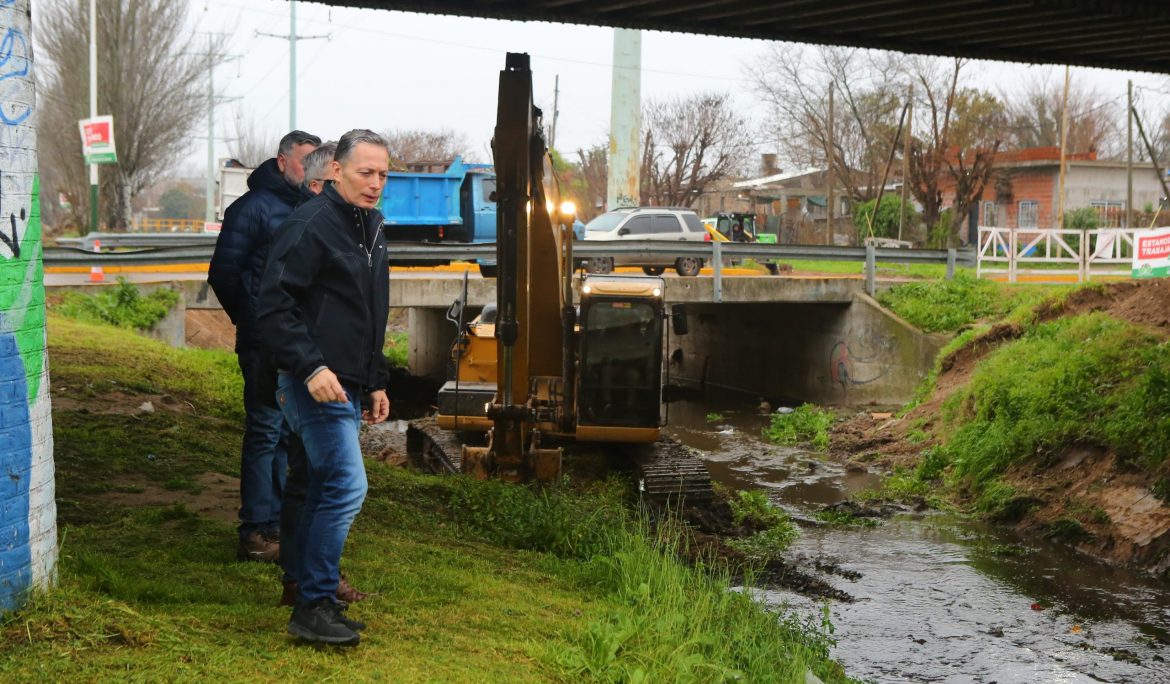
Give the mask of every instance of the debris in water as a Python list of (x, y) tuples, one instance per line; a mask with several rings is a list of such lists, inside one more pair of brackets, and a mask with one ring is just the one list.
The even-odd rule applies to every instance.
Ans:
[(776, 409), (775, 413), (785, 415), (794, 413), (794, 409), (789, 407), (780, 407)]
[(1030, 605), (1031, 610), (1036, 611), (1040, 611), (1044, 610), (1044, 606), (1037, 602), (1035, 602)]

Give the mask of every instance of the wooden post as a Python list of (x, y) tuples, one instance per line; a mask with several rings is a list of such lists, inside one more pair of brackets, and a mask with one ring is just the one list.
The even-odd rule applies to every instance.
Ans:
[(1060, 148), (1059, 193), (1056, 229), (1064, 229), (1065, 194), (1066, 158), (1068, 118), (1068, 103), (1070, 80), (1070, 68), (1066, 64), (1062, 108)]
[(1133, 125), (1134, 121), (1133, 112), (1133, 83), (1130, 79), (1127, 83), (1127, 184), (1125, 219), (1125, 225), (1127, 229), (1133, 227), (1133, 163), (1134, 159), (1133, 152)]
[(901, 198), (901, 207), (899, 221), (898, 239), (902, 241), (904, 224), (907, 212), (909, 176), (909, 160), (912, 135), (913, 109), (913, 91), (911, 87), (908, 91), (907, 108), (907, 123), (905, 131), (903, 154)]
[(827, 156), (828, 161), (826, 179), (827, 190), (826, 194), (827, 226), (826, 244), (833, 245), (833, 229), (834, 207), (833, 187), (834, 183), (833, 161), (834, 157), (834, 87), (830, 83), (828, 106)]

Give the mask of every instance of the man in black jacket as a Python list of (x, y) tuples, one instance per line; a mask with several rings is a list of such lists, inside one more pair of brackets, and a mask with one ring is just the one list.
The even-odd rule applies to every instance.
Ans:
[(241, 502), (237, 557), (241, 560), (279, 562), (279, 524), (287, 455), (287, 427), (275, 400), (276, 367), (262, 342), (256, 323), (256, 300), (270, 240), (300, 199), (299, 187), (304, 178), (303, 157), (320, 145), (320, 138), (300, 131), (292, 131), (281, 139), (277, 156), (264, 162), (248, 177), (248, 191), (226, 209), (207, 279), (236, 328), (236, 350), (244, 381), (245, 430), (242, 449), (240, 486)]
[(386, 392), (387, 368), (382, 354), (389, 297), (388, 261), (377, 207), (389, 170), (389, 154), (385, 141), (370, 130), (356, 129), (341, 136), (332, 165), (335, 179), (318, 196), (302, 204), (289, 216), (274, 241), (260, 289), (258, 323), (279, 367), (277, 400), (288, 422), (304, 444), (308, 468), (308, 487), (297, 531), (298, 562), (295, 567), (299, 595), (287, 631), (306, 640), (339, 644), (357, 644), (363, 624), (345, 618), (336, 600), (340, 558), (349, 529), (365, 498), (367, 484), (358, 437), (360, 420), (378, 424), (390, 414)]

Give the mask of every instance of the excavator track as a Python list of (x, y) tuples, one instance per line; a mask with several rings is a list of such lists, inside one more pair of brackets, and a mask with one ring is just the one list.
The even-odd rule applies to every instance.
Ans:
[(697, 453), (669, 436), (663, 436), (655, 443), (646, 447), (635, 459), (635, 477), (639, 492), (652, 502), (663, 505), (696, 504), (712, 500), (715, 495), (707, 467)]
[[(711, 478), (706, 466), (697, 453), (670, 437), (664, 436), (656, 443), (638, 447), (633, 458), (633, 477), (639, 492), (648, 500), (658, 505), (675, 506), (683, 503), (696, 504), (712, 500), (714, 495)], [(407, 451), (412, 464), (422, 471), (437, 474), (452, 474), (460, 472), (463, 443), (457, 433), (439, 428), (433, 418), (411, 421), (407, 431)]]
[(462, 442), (457, 433), (439, 428), (433, 417), (409, 422), (407, 433), (407, 454), (413, 466), (422, 471), (437, 474), (455, 474), (461, 472)]

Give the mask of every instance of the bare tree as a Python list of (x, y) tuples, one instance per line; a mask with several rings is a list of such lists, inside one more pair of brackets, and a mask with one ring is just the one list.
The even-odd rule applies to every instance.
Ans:
[(228, 142), (228, 149), (230, 156), (248, 168), (256, 168), (268, 159), (275, 156), (282, 133), (275, 133), (241, 110), (236, 109), (233, 119), (233, 136)]
[[(109, 228), (125, 228), (130, 222), (132, 198), (182, 158), (192, 141), (192, 130), (204, 113), (207, 68), (220, 60), (222, 40), (214, 40), (206, 55), (193, 54), (187, 21), (188, 3), (182, 0), (105, 0), (97, 4), (98, 58), (102, 71), (98, 99), (98, 112), (113, 115), (118, 162), (101, 169), (101, 203)], [(77, 120), (88, 116), (88, 3), (83, 0), (48, 0), (38, 6), (38, 44), (43, 58), (39, 62), (37, 88), (46, 105), (38, 107), (40, 129), (60, 132), (56, 135), (42, 137), (40, 151), (44, 173), (67, 198), (81, 218), (88, 213), (88, 178), (77, 134)]]
[(922, 208), (923, 219), (928, 229), (937, 227), (943, 208), (943, 187), (953, 192), (951, 221), (944, 234), (931, 237), (940, 242), (952, 243), (972, 205), (981, 195), (992, 174), (994, 161), (1003, 133), (1006, 114), (1003, 105), (993, 95), (971, 88), (961, 87), (965, 60), (956, 58), (947, 63), (933, 58), (915, 57), (909, 63), (915, 81), (917, 118), (915, 130), (922, 132), (911, 141), (909, 162), (910, 188)]
[(577, 153), (583, 191), (579, 201), (588, 206), (580, 210), (582, 219), (587, 221), (586, 216), (591, 218), (597, 214), (599, 209), (604, 208), (607, 197), (608, 161), (606, 144), (602, 143), (586, 149), (578, 148)]
[(643, 116), (641, 182), (640, 192), (643, 203), (670, 206), (690, 206), (709, 184), (742, 170), (751, 155), (753, 145), (747, 120), (734, 111), (729, 94), (698, 94), (682, 98), (652, 102), (647, 105)]
[(383, 137), (387, 140), (392, 156), (396, 161), (406, 164), (421, 162), (435, 162), (451, 160), (456, 156), (462, 156), (465, 161), (474, 161), (475, 155), (474, 148), (470, 139), (466, 134), (449, 128), (433, 129), (399, 129), (383, 132)]
[[(770, 108), (774, 134), (785, 162), (798, 167), (825, 168), (831, 161), (834, 176), (853, 200), (864, 201), (875, 198), (891, 148), (897, 146), (896, 133), (900, 113), (908, 91), (905, 57), (894, 53), (837, 47), (808, 47), (793, 45), (778, 45), (771, 48), (760, 61), (746, 67), (755, 91)], [(832, 131), (832, 155), (829, 154), (829, 90), (834, 90), (835, 108)]]
[[(1124, 104), (1112, 99), (1073, 76), (1070, 80), (1068, 100), (1068, 124), (1067, 149), (1071, 152), (1083, 152), (1096, 151), (1101, 158), (1119, 158), (1124, 152)], [(1005, 97), (1010, 123), (1008, 145), (1017, 148), (1060, 146), (1064, 89), (1063, 76), (1055, 78), (1055, 71), (1051, 70), (1026, 82), (1017, 93)]]

